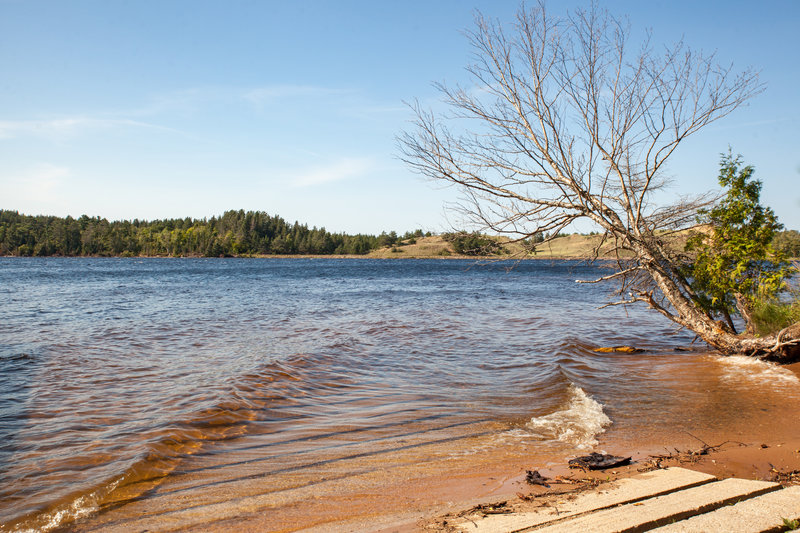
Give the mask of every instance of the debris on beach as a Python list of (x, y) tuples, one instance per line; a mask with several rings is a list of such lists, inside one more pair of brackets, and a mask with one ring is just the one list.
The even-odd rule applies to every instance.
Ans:
[(623, 345), (622, 346), (606, 347), (600, 347), (593, 349), (594, 352), (601, 353), (611, 353), (615, 352), (624, 353), (639, 353), (644, 350), (629, 346)]
[[(646, 472), (665, 468), (664, 462), (674, 461), (679, 464), (697, 462), (700, 458), (718, 450), (727, 444), (736, 444), (740, 446), (746, 446), (746, 444), (736, 441), (726, 441), (716, 445), (710, 445), (688, 432), (686, 433), (703, 444), (700, 448), (693, 450), (681, 450), (675, 447), (673, 452), (669, 451), (665, 454), (649, 455), (650, 459), (644, 463), (643, 467), (638, 469), (639, 472)], [(761, 445), (762, 448), (766, 445)]]
[[(498, 515), (509, 514), (535, 508), (552, 508), (557, 510), (556, 506), (564, 501), (573, 499), (580, 493), (594, 489), (601, 485), (604, 481), (598, 478), (590, 477), (583, 478), (558, 475), (551, 479), (542, 475), (536, 470), (526, 470), (526, 479), (543, 480), (549, 484), (533, 483), (549, 488), (545, 492), (532, 488), (533, 492), (527, 494), (520, 492), (515, 493), (519, 500), (503, 501), (477, 505), (463, 511), (448, 513), (434, 520), (423, 526), (423, 530), (433, 530), (437, 532), (443, 532), (454, 533), (464, 531), (458, 524), (464, 521), (470, 522), (477, 527), (475, 520), (485, 518), (489, 515)], [(551, 484), (556, 487), (550, 488)]]
[(471, 514), (478, 513), (484, 516), (498, 514), (508, 514), (512, 512), (512, 510), (506, 501), (489, 504), (480, 504), (468, 510), (465, 514)]
[(450, 532), (454, 533), (464, 531), (458, 526), (459, 520), (467, 520), (477, 527), (476, 522), (472, 519), (485, 518), (490, 515), (509, 514), (514, 513), (514, 509), (507, 500), (494, 503), (480, 504), (460, 512), (448, 513), (422, 526), (423, 530), (432, 530), (438, 532)]
[(538, 470), (532, 470), (534, 471), (527, 470), (525, 480), (528, 484), (535, 485), (539, 485), (550, 489), (550, 485), (546, 482), (550, 479), (541, 475)]
[(800, 470), (780, 470), (770, 463), (770, 477), (769, 481), (780, 483), (784, 485), (791, 484), (800, 484)]
[(603, 482), (600, 479), (591, 477), (578, 479), (566, 476), (558, 476), (549, 482), (552, 484), (561, 486), (542, 492), (534, 492), (527, 494), (519, 492), (516, 495), (521, 501), (528, 502), (538, 501), (541, 505), (548, 505), (548, 499), (556, 496), (561, 497), (565, 496), (571, 498), (580, 493), (595, 488)]
[(628, 457), (615, 456), (608, 454), (602, 454), (593, 452), (588, 455), (575, 458), (568, 461), (569, 468), (578, 468), (592, 470), (602, 470), (614, 467), (626, 465), (630, 463), (632, 458)]

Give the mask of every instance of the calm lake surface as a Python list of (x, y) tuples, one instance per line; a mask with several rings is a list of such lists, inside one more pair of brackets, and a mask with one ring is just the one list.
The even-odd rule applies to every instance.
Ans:
[[(798, 398), (797, 376), (784, 369), (739, 358), (723, 358), (688, 348), (694, 338), (643, 307), (596, 309), (608, 299), (607, 287), (574, 283), (604, 274), (599, 268), (576, 262), (530, 261), (486, 264), (457, 260), (0, 258), (0, 530), (130, 529), (132, 520), (191, 520), (190, 511), (232, 501), (253, 512), (264, 506), (276, 509), (307, 498), (311, 487), (335, 483), (377, 487), (396, 474), (412, 480), (416, 469), (462, 468), (487, 450), (549, 461), (620, 442), (652, 444), (686, 431), (707, 435), (727, 431), (747, 435), (749, 421)], [(645, 350), (638, 354), (598, 354), (593, 347), (629, 344)], [(300, 523), (287, 510), (284, 529)]]

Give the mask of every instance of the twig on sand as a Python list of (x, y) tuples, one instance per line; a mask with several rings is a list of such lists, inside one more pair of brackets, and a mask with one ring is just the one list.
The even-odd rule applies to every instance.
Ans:
[(439, 532), (455, 533), (460, 531), (459, 522), (463, 521), (471, 523), (477, 528), (476, 518), (497, 514), (509, 514), (528, 507), (521, 507), (521, 502), (541, 508), (549, 508), (558, 515), (559, 511), (557, 504), (564, 500), (569, 500), (575, 497), (578, 493), (596, 488), (606, 481), (596, 478), (578, 478), (570, 476), (557, 476), (551, 479), (544, 478), (540, 473), (541, 478), (546, 479), (550, 485), (558, 485), (559, 487), (540, 492), (534, 492), (529, 494), (517, 493), (520, 502), (501, 501), (493, 503), (477, 505), (469, 509), (458, 512), (446, 514), (421, 526), (422, 530), (432, 530)]
[(457, 516), (466, 516), (474, 514), (481, 514), (484, 516), (496, 514), (508, 514), (512, 512), (512, 510), (507, 501), (496, 502), (498, 503), (486, 504), (480, 504), (458, 514)]
[(517, 497), (524, 501), (529, 502), (539, 499), (545, 499), (552, 496), (558, 496), (579, 493), (597, 487), (603, 481), (596, 478), (590, 478), (576, 479), (569, 477), (557, 476), (552, 482), (552, 484), (569, 485), (573, 485), (568, 488), (553, 489), (542, 492), (525, 494), (521, 493), (517, 493)]
[(697, 462), (700, 458), (718, 450), (727, 444), (737, 444), (740, 446), (747, 446), (747, 444), (737, 441), (728, 440), (716, 445), (711, 445), (687, 431), (687, 434), (698, 441), (703, 445), (699, 448), (694, 450), (681, 450), (674, 448), (675, 452), (669, 452), (668, 449), (666, 454), (649, 455), (650, 460), (644, 462), (642, 467), (637, 470), (640, 472), (646, 472), (665, 468), (664, 461), (674, 461), (680, 464)]
[(442, 517), (422, 526), (422, 529), (433, 529), (438, 532), (455, 532), (462, 531), (451, 522), (452, 519), (462, 519), (470, 522), (476, 527), (478, 527), (476, 521), (471, 518), (477, 515), (485, 518), (487, 515), (504, 514), (509, 514), (513, 512), (513, 508), (508, 504), (508, 500), (499, 502), (486, 504), (480, 504), (456, 513), (448, 513)]

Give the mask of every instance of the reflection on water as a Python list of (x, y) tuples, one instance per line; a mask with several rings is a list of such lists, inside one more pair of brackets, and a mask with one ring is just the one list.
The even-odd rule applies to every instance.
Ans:
[[(333, 495), (347, 486), (362, 492), (385, 486), (388, 479), (413, 481), (420, 470), (456, 472), (493, 455), (559, 458), (607, 438), (654, 442), (683, 431), (747, 430), (746, 419), (798, 400), (796, 375), (761, 364), (673, 350), (693, 340), (642, 308), (596, 310), (606, 299), (601, 287), (575, 284), (573, 279), (595, 275), (598, 269), (576, 263), (522, 262), (509, 272), (505, 265), (439, 260), (333, 260), (49, 259), (0, 259), (0, 523), (3, 529), (49, 529), (91, 514), (80, 526), (125, 530), (135, 518), (140, 530), (173, 519), (177, 525), (192, 523), (198, 513), (226, 517), (222, 503), (236, 503), (236, 513), (281, 508), (287, 528), (298, 518), (292, 506), (332, 486)], [(596, 354), (591, 347), (625, 343), (647, 349), (647, 354)]]

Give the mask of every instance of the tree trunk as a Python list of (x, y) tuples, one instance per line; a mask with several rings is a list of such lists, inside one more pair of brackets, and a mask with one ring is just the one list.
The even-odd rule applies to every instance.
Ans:
[(800, 321), (776, 333), (763, 337), (759, 337), (747, 332), (738, 335), (728, 330), (695, 309), (691, 312), (683, 314), (676, 321), (692, 330), (705, 342), (722, 353), (728, 355), (741, 354), (760, 358), (782, 363), (790, 363), (800, 361)]
[(723, 310), (723, 315), (728, 328), (729, 328), (731, 332), (735, 334), (737, 333), (735, 325), (730, 314), (726, 309)]
[[(800, 321), (776, 333), (763, 337), (757, 337), (746, 332), (738, 335), (730, 331), (701, 311), (680, 289), (673, 276), (663, 270), (660, 262), (651, 259), (643, 264), (658, 287), (673, 307), (675, 315), (651, 302), (651, 306), (675, 322), (693, 331), (705, 342), (725, 355), (741, 354), (784, 363), (800, 361)], [(647, 258), (658, 257), (653, 251), (639, 248), (639, 256)]]
[(752, 336), (755, 332), (752, 314), (752, 307), (745, 297), (739, 293), (735, 294), (736, 307), (745, 322), (745, 333)]
[(700, 336), (709, 344), (724, 354), (744, 354), (782, 363), (790, 363), (800, 361), (800, 321), (776, 333), (763, 337), (756, 337), (748, 334), (736, 335), (729, 334), (707, 338)]

